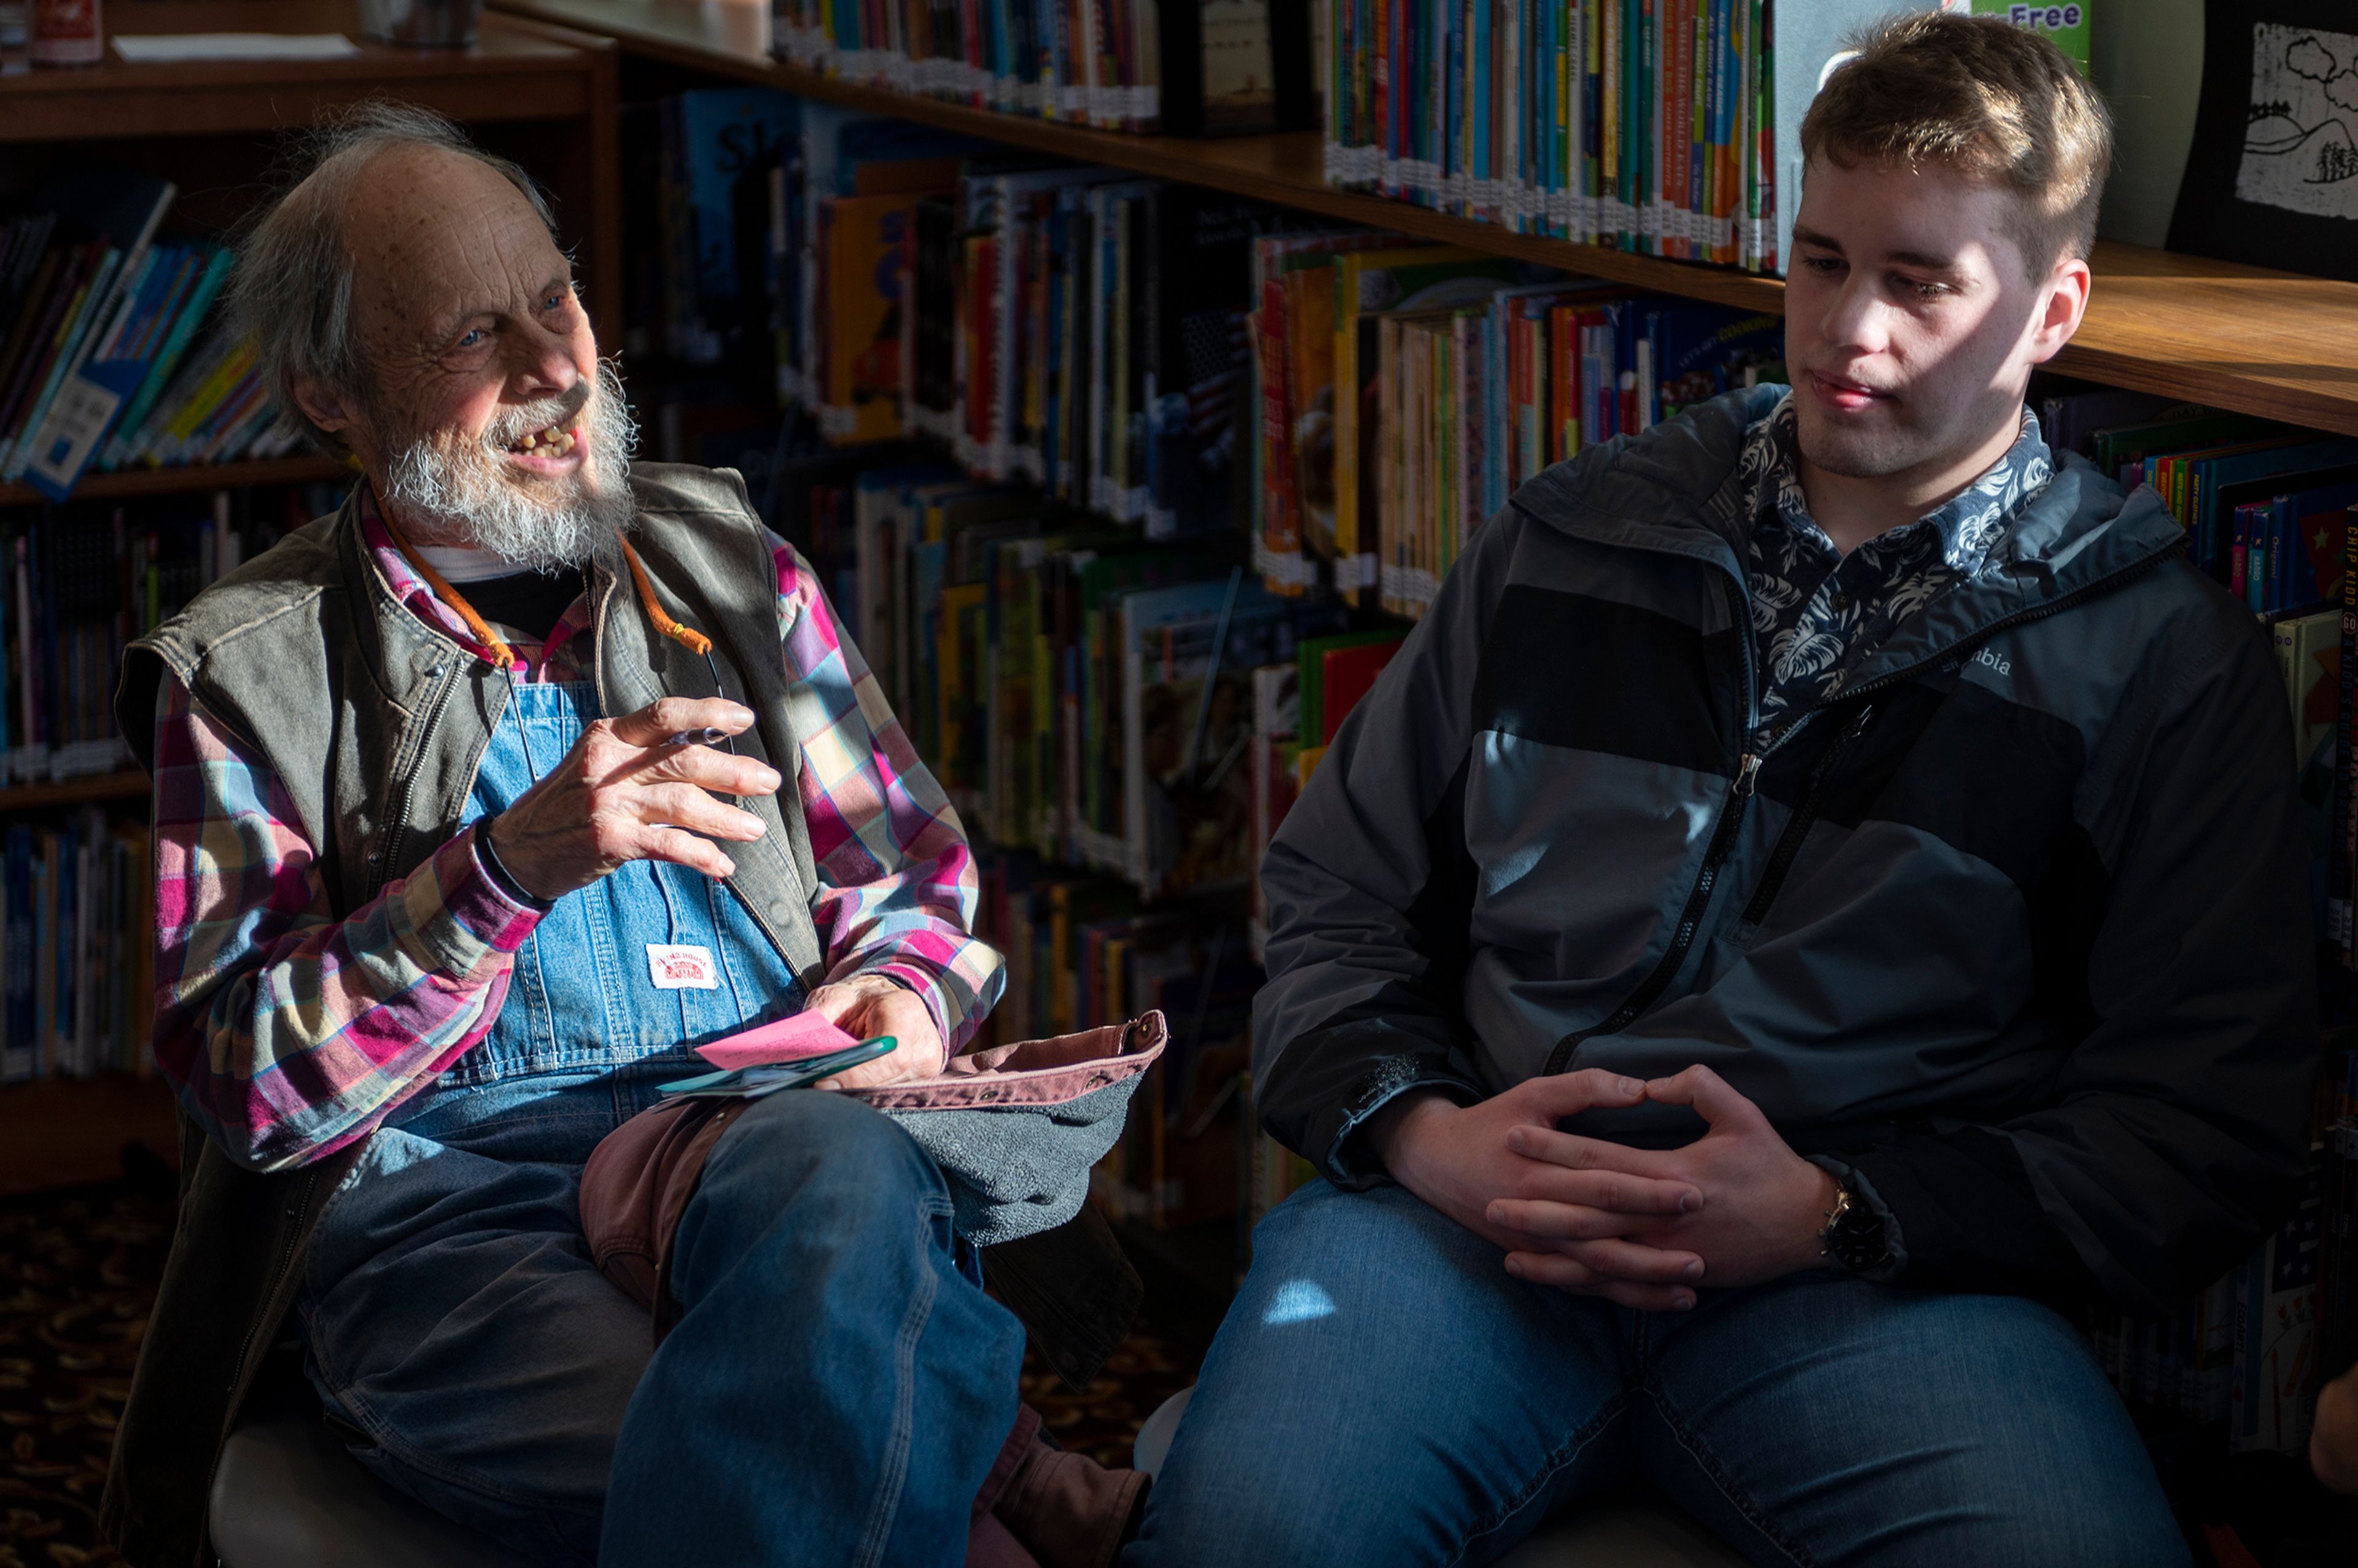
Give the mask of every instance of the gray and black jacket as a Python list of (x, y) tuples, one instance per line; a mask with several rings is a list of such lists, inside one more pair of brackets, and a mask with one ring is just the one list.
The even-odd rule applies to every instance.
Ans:
[[(1537, 1075), (1594, 1065), (1646, 1078), (1707, 1063), (1760, 1107), (1796, 1150), (1846, 1164), (1897, 1226), (1907, 1283), (2162, 1311), (2217, 1276), (2288, 1211), (2299, 1186), (2316, 1061), (2314, 963), (2285, 697), (2265, 638), (2246, 611), (2179, 558), (2183, 533), (2149, 490), (2122, 490), (2075, 458), (2024, 509), (1991, 568), (1950, 589), (1866, 655), (1836, 698), (1760, 734), (1736, 466), (1745, 430), (1783, 390), (1758, 388), (1549, 469), (1474, 535), (1427, 617), (1340, 733), (1268, 853), (1269, 981), (1256, 1004), (1254, 1090), (1268, 1130), (1347, 1188), (1383, 1179), (1357, 1129), (1412, 1085), (1473, 1101)], [(1688, 1112), (1660, 1107), (1577, 1119), (1576, 1130), (1660, 1145), (1701, 1130)]]

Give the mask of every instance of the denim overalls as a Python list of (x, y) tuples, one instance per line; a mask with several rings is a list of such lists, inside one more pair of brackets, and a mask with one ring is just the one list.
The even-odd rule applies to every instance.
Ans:
[[(577, 1199), (580, 1166), (601, 1137), (657, 1100), (656, 1085), (706, 1069), (689, 1046), (797, 1010), (804, 999), (786, 964), (725, 886), (685, 867), (633, 860), (590, 887), (558, 899), (515, 957), (510, 986), (488, 1036), (388, 1116), (328, 1206), (314, 1234), (297, 1313), (322, 1398), (376, 1445), (359, 1455), (406, 1489), (460, 1518), (478, 1518), (487, 1492), (531, 1501), (562, 1541), (586, 1554), (593, 1546), (611, 1439), (652, 1347), (647, 1317), (597, 1272), (580, 1239)], [(564, 757), (600, 709), (593, 684), (518, 683), (487, 745), (464, 820), (501, 811)], [(686, 946), (709, 954), (711, 986), (657, 987), (648, 949)]]

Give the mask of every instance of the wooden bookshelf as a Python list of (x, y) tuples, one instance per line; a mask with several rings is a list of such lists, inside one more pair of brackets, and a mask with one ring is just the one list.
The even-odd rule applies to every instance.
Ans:
[(361, 47), (354, 58), (321, 60), (251, 60), (131, 64), (109, 48), (100, 63), (79, 70), (40, 70), (0, 78), (0, 142), (94, 140), (273, 131), (307, 124), (319, 109), (353, 101), (373, 92), (397, 95), (468, 122), (569, 118), (592, 112), (597, 76), (579, 49), (533, 32), (493, 24), (468, 49), (426, 50), (370, 43), (361, 36), (357, 8), (309, 0), (128, 0), (105, 11), (108, 36), (221, 31), (341, 32)]
[[(1555, 265), (1567, 271), (1745, 308), (1782, 311), (1782, 282), (1711, 267), (1520, 235), (1413, 205), (1332, 189), (1324, 181), (1319, 132), (1195, 140), (1120, 134), (990, 112), (834, 80), (770, 59), (770, 16), (763, 0), (492, 0), (501, 9), (611, 38), (634, 56), (975, 135), (1012, 146), (1208, 187), (1426, 238)], [(2082, 330), (2054, 368), (2108, 384), (2174, 395), (2337, 433), (2358, 435), (2358, 286), (2104, 242), (2093, 258), (2098, 285)]]
[(142, 798), (148, 795), (148, 775), (135, 768), (112, 773), (0, 788), (0, 816), (30, 810)]
[[(620, 142), (615, 113), (618, 51), (612, 40), (525, 17), (486, 16), (477, 43), (465, 49), (417, 49), (374, 45), (362, 36), (357, 0), (120, 0), (106, 10), (109, 35), (244, 32), (342, 34), (360, 47), (350, 59), (131, 65), (113, 51), (92, 67), (0, 76), (0, 194), (27, 199), (46, 181), (101, 162), (127, 166), (173, 180), (180, 191), (166, 221), (167, 233), (228, 230), (268, 191), (283, 134), (310, 125), (321, 112), (380, 97), (416, 103), (460, 122), (485, 146), (528, 167), (551, 193), (563, 241), (578, 255), (587, 305), (601, 336), (621, 341), (622, 284)], [(123, 1145), (140, 1141), (169, 1162), (176, 1152), (171, 1097), (162, 1083), (115, 1072), (87, 1081), (48, 1080), (0, 1088), (0, 1195), (105, 1179), (120, 1173)], [(339, 480), (349, 470), (334, 459), (308, 457), (86, 477), (73, 499), (103, 500)], [(144, 773), (124, 773), (0, 789), (0, 815), (114, 801), (134, 811), (149, 788)], [(27, 485), (0, 485), (0, 507), (30, 504), (41, 499)]]
[(53, 1079), (10, 1086), (0, 1093), (0, 1197), (109, 1180), (123, 1174), (123, 1149), (126, 1143), (140, 1143), (168, 1165), (177, 1165), (178, 1146), (174, 1100), (164, 1081), (114, 1071), (86, 1079)]
[[(253, 139), (309, 125), (320, 112), (380, 95), (416, 103), (468, 125), (565, 128), (546, 140), (550, 167), (535, 167), (552, 189), (568, 242), (579, 246), (598, 330), (620, 341), (621, 215), (614, 46), (609, 39), (525, 19), (486, 16), (477, 43), (465, 49), (419, 49), (371, 43), (361, 33), (357, 0), (124, 0), (104, 15), (109, 36), (202, 32), (339, 33), (359, 45), (357, 56), (337, 60), (259, 60), (130, 64), (109, 48), (101, 63), (77, 70), (44, 70), (0, 78), (0, 144), (91, 144), (90, 156), (117, 157), (122, 144), (147, 143), (150, 150), (185, 142), (201, 145), (183, 190), (205, 181), (212, 160), (201, 144)], [(0, 171), (18, 155), (0, 151)], [(249, 206), (258, 189), (237, 192)]]
[[(327, 456), (309, 455), (213, 465), (203, 465), (87, 474), (72, 492), (72, 501), (117, 499), (170, 494), (200, 493), (226, 488), (330, 481), (349, 477), (352, 470), (343, 460)], [(0, 484), (0, 506), (37, 503), (47, 500), (27, 484)]]

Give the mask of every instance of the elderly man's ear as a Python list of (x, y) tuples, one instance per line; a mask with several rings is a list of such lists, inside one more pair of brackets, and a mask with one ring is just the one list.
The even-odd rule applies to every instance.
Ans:
[(361, 424), (349, 399), (313, 376), (295, 376), (290, 388), (297, 406), (312, 425), (341, 439), (347, 447), (360, 449), (352, 436)]

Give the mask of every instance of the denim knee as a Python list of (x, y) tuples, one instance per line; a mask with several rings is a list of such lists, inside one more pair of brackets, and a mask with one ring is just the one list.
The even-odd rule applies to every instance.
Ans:
[(773, 1230), (783, 1218), (809, 1244), (814, 1226), (847, 1238), (868, 1233), (871, 1224), (905, 1224), (913, 1216), (947, 1217), (952, 1209), (946, 1184), (929, 1155), (888, 1116), (850, 1097), (808, 1090), (783, 1091), (758, 1101), (717, 1142), (681, 1223), (680, 1238), (714, 1228), (756, 1235)]

